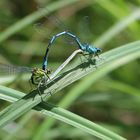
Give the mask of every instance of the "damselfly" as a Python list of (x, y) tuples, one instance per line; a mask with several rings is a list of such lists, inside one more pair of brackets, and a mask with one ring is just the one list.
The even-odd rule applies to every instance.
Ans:
[(49, 78), (49, 74), (52, 72), (49, 70), (45, 70), (45, 71), (39, 68), (33, 68), (33, 69), (28, 67), (18, 66), (8, 65), (4, 64), (0, 64), (0, 74), (9, 74), (7, 75), (12, 74), (27, 73), (31, 73), (31, 76), (29, 80), (30, 82), (31, 83), (36, 86), (37, 86), (38, 92), (40, 96), (42, 101), (43, 101), (41, 94), (40, 89), (39, 90), (40, 86), (48, 85), (47, 84), (47, 82)]
[[(65, 35), (70, 39), (71, 37), (71, 42), (70, 40), (66, 40), (67, 43), (70, 44), (74, 44), (74, 41), (78, 46), (78, 47), (81, 51), (78, 52), (83, 52), (85, 55), (85, 52), (91, 56), (94, 55), (94, 56), (98, 56), (98, 55), (101, 51), (101, 49), (93, 46), (87, 43), (81, 43), (80, 39), (74, 34), (70, 32), (69, 31), (67, 27), (65, 25), (58, 17), (54, 15), (48, 16), (44, 15), (45, 18), (50, 21), (53, 25), (57, 27), (61, 30), (63, 30), (63, 32), (61, 32), (53, 36), (50, 40), (43, 59), (42, 69), (45, 70), (47, 69), (48, 61), (48, 56), (50, 48), (54, 42), (57, 38), (63, 35)], [(44, 13), (46, 13), (52, 11), (46, 8), (40, 7), (38, 8), (44, 11)], [(46, 33), (46, 27), (45, 29), (45, 37), (47, 32), (48, 34), (48, 29)], [(37, 25), (36, 27), (35, 25), (35, 29), (38, 29)], [(75, 52), (75, 55), (77, 52), (79, 51)], [(39, 26), (40, 24), (42, 28), (42, 26), (40, 23)], [(64, 38), (67, 39), (68, 39), (68, 38)], [(43, 30), (44, 32), (44, 29)], [(41, 30), (40, 31), (41, 33)]]
[(99, 54), (102, 50), (99, 48), (93, 46), (87, 43), (83, 43), (83, 44), (81, 43), (79, 38), (75, 35), (67, 31), (65, 31), (60, 33), (59, 33), (53, 36), (49, 43), (47, 48), (46, 51), (45, 55), (43, 60), (42, 69), (45, 70), (47, 69), (48, 59), (49, 50), (54, 41), (59, 37), (63, 35), (65, 35), (69, 36), (74, 39), (78, 46), (80, 50), (84, 53), (84, 52), (89, 54), (90, 55), (98, 56)]
[[(47, 85), (48, 82), (52, 80), (57, 76), (59, 72), (61, 72), (70, 61), (74, 58), (76, 54), (81, 52), (81, 50), (78, 50), (74, 52), (56, 69), (56, 71), (51, 74), (51, 71), (47, 69), (48, 70), (43, 70), (39, 68), (33, 68), (33, 69), (28, 67), (18, 66), (8, 65), (0, 63), (0, 74), (2, 75), (9, 74), (7, 75), (12, 74), (26, 73), (30, 73), (32, 74), (30, 80), (33, 85), (37, 86), (40, 96), (41, 94), (39, 88), (40, 86), (44, 86)], [(43, 100), (42, 97), (41, 99)]]
[(32, 74), (30, 80), (32, 84), (38, 86), (38, 87), (46, 84), (48, 79), (49, 79), (49, 74), (52, 72), (49, 70), (45, 70), (45, 71), (39, 68), (33, 68), (33, 69), (28, 67), (18, 66), (9, 65), (3, 64), (0, 63), (0, 74), (3, 75), (8, 74), (6, 75), (24, 73), (30, 73)]

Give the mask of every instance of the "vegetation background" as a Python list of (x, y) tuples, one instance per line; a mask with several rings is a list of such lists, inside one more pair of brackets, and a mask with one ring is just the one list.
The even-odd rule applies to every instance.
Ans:
[[(37, 67), (41, 67), (43, 58), (49, 39), (55, 34), (68, 29), (77, 35), (82, 41), (91, 43), (100, 48), (105, 52), (109, 50), (128, 43), (139, 40), (140, 34), (140, 24), (139, 20), (140, 16), (140, 0), (86, 0), (73, 0), (66, 5), (66, 0), (26, 0), (22, 1), (16, 0), (0, 0), (0, 63), (22, 66)], [(88, 83), (79, 88), (81, 80), (62, 90), (58, 95), (50, 97), (49, 101), (69, 110), (94, 122), (100, 124), (105, 127), (128, 139), (135, 140), (140, 140), (140, 112), (139, 108), (140, 104), (140, 61), (136, 60), (120, 67), (93, 83)], [(35, 111), (31, 111), (5, 127), (0, 129), (0, 139), (5, 140), (24, 140), (31, 139), (36, 140), (40, 138), (41, 140), (55, 139), (92, 140), (98, 139), (84, 132), (69, 125), (54, 120), (50, 117), (45, 117), (41, 114)], [(53, 71), (72, 53), (75, 48), (75, 45), (72, 40), (63, 36), (53, 44), (49, 57), (49, 66)], [(30, 75), (21, 76), (9, 75), (0, 75), (0, 84), (27, 93), (31, 90), (28, 80)], [(1, 110), (11, 103), (0, 100), (0, 106)], [(36, 12), (38, 13), (43, 7), (47, 7), (44, 13), (49, 13), (40, 15), (42, 16), (32, 14)], [(67, 97), (74, 98), (74, 102), (67, 103)], [(31, 14), (26, 21), (24, 19)], [(58, 3), (52, 8), (55, 2)], [(72, 95), (78, 95), (76, 97)]]

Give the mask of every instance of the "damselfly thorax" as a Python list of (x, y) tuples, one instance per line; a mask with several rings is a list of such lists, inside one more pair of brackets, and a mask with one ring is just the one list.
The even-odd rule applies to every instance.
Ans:
[(51, 71), (49, 70), (43, 70), (38, 68), (34, 68), (32, 71), (31, 79), (31, 83), (34, 85), (40, 86), (45, 85), (46, 85), (49, 78), (49, 74), (51, 74)]

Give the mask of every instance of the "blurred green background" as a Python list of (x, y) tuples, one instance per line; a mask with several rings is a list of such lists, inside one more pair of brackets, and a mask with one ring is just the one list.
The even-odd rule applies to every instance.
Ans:
[[(65, 30), (69, 30), (74, 33), (80, 38), (82, 42), (89, 42), (100, 48), (102, 48), (104, 52), (122, 45), (138, 40), (140, 36), (140, 24), (139, 20), (140, 16), (140, 0), (74, 0), (63, 6), (66, 1), (54, 0), (26, 0), (22, 1), (16, 0), (0, 0), (0, 63), (9, 64), (20, 66), (41, 67), (43, 58), (49, 39), (54, 35)], [(75, 89), (81, 81), (79, 81), (66, 88), (58, 94), (50, 98), (49, 102), (56, 104), (61, 102), (60, 107), (67, 107), (71, 111), (103, 126), (121, 135), (122, 136), (132, 140), (140, 140), (140, 100), (139, 96), (134, 96), (140, 94), (140, 61), (138, 60), (127, 64), (115, 70), (96, 82), (89, 87), (85, 87), (86, 90), (77, 97), (75, 97), (75, 101), (70, 103), (67, 105), (65, 98), (66, 94), (76, 93)], [(46, 118), (40, 114), (34, 111), (30, 111), (16, 121), (11, 123), (7, 126), (0, 130), (0, 140), (25, 140), (38, 139), (40, 133), (41, 135), (40, 140), (52, 139), (71, 140), (94, 140), (98, 139), (90, 135), (66, 124), (56, 121), (55, 123), (51, 118)], [(75, 49), (75, 45), (72, 40), (63, 36), (56, 41), (52, 47), (49, 57), (49, 68), (54, 71), (73, 51)], [(28, 93), (31, 89), (28, 81), (30, 76), (31, 75), (19, 76), (11, 75), (0, 75), (0, 84)], [(39, 11), (48, 6), (45, 12), (50, 14), (44, 14), (32, 21), (32, 15), (28, 20), (27, 24), (22, 25), (23, 23), (23, 19), (27, 16)], [(2, 109), (10, 103), (0, 100), (0, 108)], [(51, 6), (54, 2), (58, 3), (54, 9)], [(16, 27), (12, 25), (20, 21)], [(17, 31), (11, 31), (18, 27)], [(10, 34), (6, 32), (14, 32)], [(69, 97), (73, 98), (72, 95)]]

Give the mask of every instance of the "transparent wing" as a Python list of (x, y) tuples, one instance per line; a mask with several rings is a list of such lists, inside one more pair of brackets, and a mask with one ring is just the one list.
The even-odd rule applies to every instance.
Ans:
[(29, 73), (33, 70), (32, 69), (28, 67), (16, 66), (9, 65), (0, 63), (0, 75), (9, 75), (23, 73)]
[(50, 41), (50, 37), (51, 35), (50, 30), (47, 26), (47, 23), (45, 22), (36, 22), (38, 23), (34, 23), (33, 28), (37, 34), (41, 36), (46, 39), (49, 39)]
[[(33, 25), (33, 27), (37, 33), (41, 35), (45, 38), (46, 38), (50, 40), (50, 38), (51, 38), (58, 33), (65, 31), (69, 31), (71, 32), (68, 28), (55, 14), (52, 14), (48, 16), (44, 15), (44, 18), (38, 22)], [(60, 38), (64, 41), (62, 42), (66, 43), (68, 45), (72, 45), (76, 44), (75, 40), (72, 39), (72, 38), (65, 35), (62, 35), (64, 36)], [(51, 10), (47, 9), (42, 6), (38, 6), (38, 10), (42, 10), (43, 9), (45, 11), (49, 11), (48, 12), (49, 14)], [(47, 12), (45, 12), (43, 12), (45, 13)]]
[(92, 22), (91, 21), (91, 17), (87, 15), (83, 17), (82, 17), (80, 21), (78, 22), (78, 26), (77, 26), (78, 28), (78, 32), (80, 32), (80, 39), (84, 42), (91, 42), (89, 41), (93, 39), (93, 35), (92, 28), (91, 29), (92, 25), (89, 23), (94, 23)]

